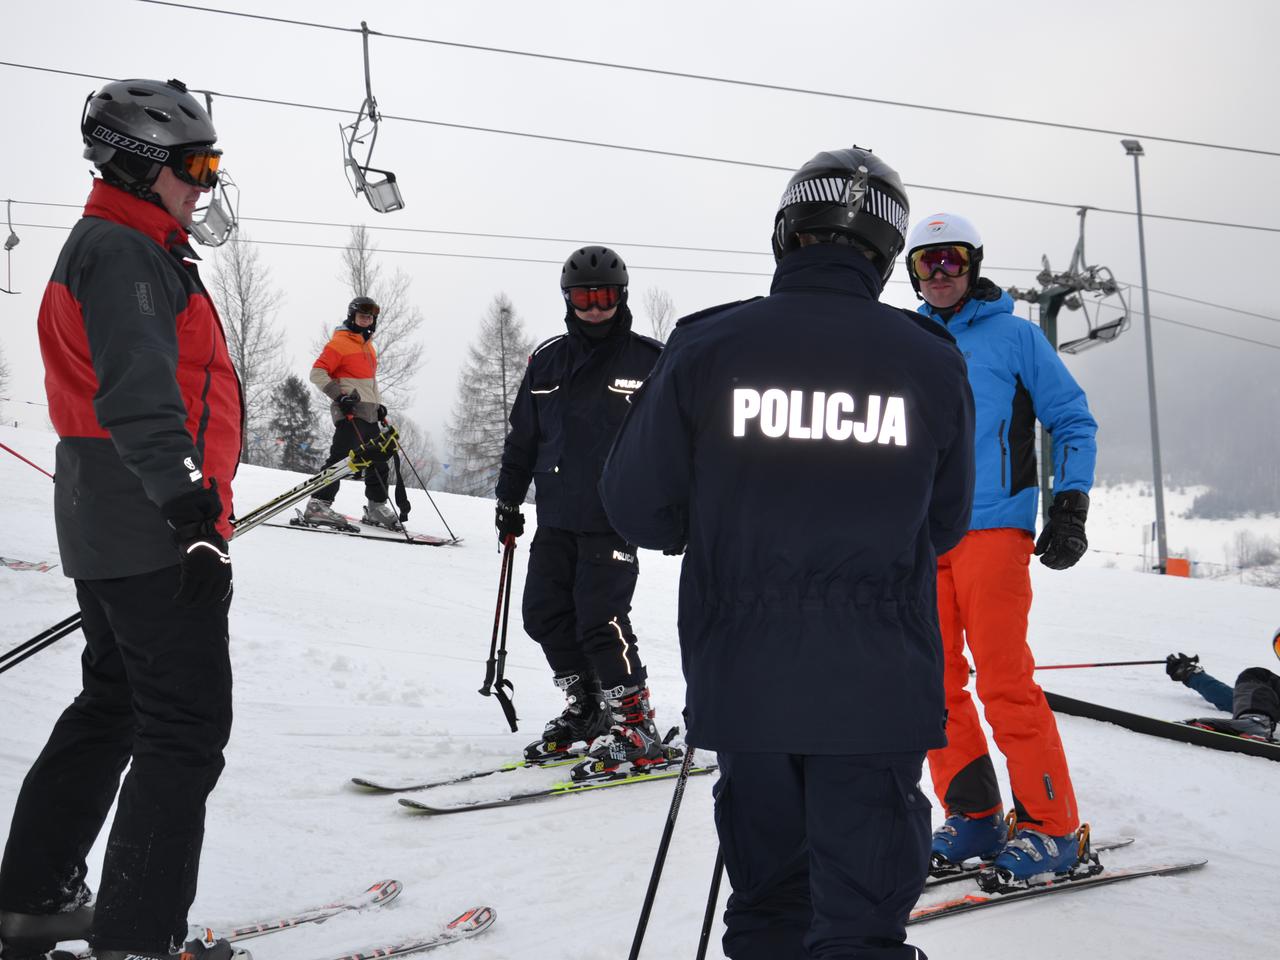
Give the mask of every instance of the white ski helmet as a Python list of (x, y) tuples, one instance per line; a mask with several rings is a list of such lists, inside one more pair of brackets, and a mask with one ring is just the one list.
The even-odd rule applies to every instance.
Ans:
[[(952, 244), (967, 247), (971, 252), (968, 293), (972, 291), (980, 275), (980, 266), (983, 256), (983, 242), (980, 234), (972, 222), (961, 216), (949, 213), (937, 213), (921, 220), (912, 229), (908, 237), (906, 249), (908, 259), (915, 250), (926, 247)], [(908, 265), (908, 274), (915, 292), (920, 293), (919, 281)]]

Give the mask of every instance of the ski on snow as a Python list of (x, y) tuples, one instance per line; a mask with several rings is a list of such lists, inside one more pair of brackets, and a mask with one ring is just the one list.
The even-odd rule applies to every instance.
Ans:
[(1177, 874), (1198, 869), (1207, 863), (1205, 859), (1153, 865), (1123, 868), (1103, 868), (1101, 872), (1076, 879), (1055, 880), (1038, 886), (1002, 893), (972, 894), (913, 909), (908, 924), (925, 922), (943, 917), (1050, 895), (1074, 891), (1146, 877)]
[(320, 923), (343, 912), (361, 911), (370, 907), (384, 905), (399, 896), (403, 888), (400, 882), (395, 880), (384, 880), (374, 884), (358, 895), (313, 908), (306, 909), (290, 916), (256, 922), (239, 924), (229, 929), (214, 929), (217, 936), (224, 937), (232, 943), (311, 923)]
[[(664, 768), (662, 772), (626, 775), (617, 779), (584, 782), (562, 781), (544, 789), (516, 793), (496, 800), (466, 802), (445, 806), (435, 806), (407, 797), (398, 798), (398, 803), (415, 813), (426, 815), (441, 815), (513, 806), (547, 798), (671, 779), (680, 775), (680, 770)], [(689, 776), (709, 774), (717, 769), (717, 765), (709, 764), (690, 768)]]
[(301, 512), (296, 517), (290, 519), (288, 524), (270, 523), (266, 525), (281, 529), (303, 530), (312, 532), (402, 543), (412, 545), (447, 546), (455, 545), (461, 542), (461, 538), (448, 538), (419, 533), (389, 530), (385, 528), (372, 526), (368, 528), (362, 527), (355, 518), (347, 518), (351, 523), (351, 529), (318, 526), (301, 522)]
[(328, 960), (379, 960), (419, 953), (472, 937), (488, 929), (496, 921), (496, 913), (491, 907), (482, 906), (471, 908), (435, 932), (419, 937), (411, 937), (379, 944), (372, 944)]
[[(975, 860), (967, 863), (952, 871), (941, 875), (932, 875), (927, 879), (925, 889), (928, 890), (936, 887), (961, 881), (975, 879), (980, 871), (990, 864), (980, 860)], [(1112, 839), (1090, 840), (1090, 849), (1094, 852), (1103, 852), (1131, 845), (1136, 842), (1134, 837), (1120, 837)]]
[(452, 777), (433, 781), (394, 783), (368, 778), (352, 777), (350, 783), (370, 792), (383, 793), (415, 792), (463, 783), (501, 773), (523, 769), (552, 768), (572, 764), (583, 758), (585, 751), (580, 751), (558, 759), (543, 761), (515, 761), (495, 767), (476, 770)]

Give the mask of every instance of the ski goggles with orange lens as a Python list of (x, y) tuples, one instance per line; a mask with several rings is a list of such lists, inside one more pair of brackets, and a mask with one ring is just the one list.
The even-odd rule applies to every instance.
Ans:
[(596, 287), (572, 287), (565, 290), (564, 296), (575, 310), (586, 311), (594, 307), (603, 310), (608, 310), (616, 306), (620, 300), (622, 288), (615, 285)]
[(928, 280), (940, 270), (945, 276), (955, 278), (967, 274), (970, 268), (970, 254), (967, 248), (958, 245), (925, 247), (914, 251), (909, 255), (909, 268), (912, 275), (918, 280)]
[(191, 185), (210, 190), (218, 184), (218, 171), (222, 151), (211, 147), (201, 147), (183, 151), (171, 161), (172, 168), (179, 179)]

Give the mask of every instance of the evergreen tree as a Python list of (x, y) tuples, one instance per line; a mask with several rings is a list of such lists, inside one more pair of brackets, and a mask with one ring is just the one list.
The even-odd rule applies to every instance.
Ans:
[(489, 496), (493, 493), (508, 427), (507, 417), (524, 373), (531, 344), (509, 298), (499, 293), (492, 302), (475, 339), (468, 349), (468, 357), (458, 379), (458, 391), (448, 429), (451, 452), (447, 490), (475, 496)]
[(280, 469), (313, 474), (319, 469), (327, 449), (323, 449), (317, 435), (316, 412), (312, 405), (312, 389), (297, 376), (291, 374), (272, 391), (271, 397), (273, 413), (271, 423), (272, 434), (280, 447)]

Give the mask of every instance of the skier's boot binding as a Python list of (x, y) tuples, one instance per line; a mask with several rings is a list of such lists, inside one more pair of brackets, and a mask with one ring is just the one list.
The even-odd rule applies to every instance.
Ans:
[(1009, 838), (1009, 829), (1002, 814), (998, 811), (988, 816), (973, 818), (960, 813), (949, 816), (933, 834), (930, 861), (930, 873), (936, 877), (959, 871), (966, 860), (977, 858), (989, 861), (995, 859)]
[(585, 759), (574, 766), (571, 777), (575, 781), (618, 779), (623, 776), (669, 765), (671, 758), (656, 727), (648, 689), (640, 686), (620, 686), (603, 692), (610, 723), (607, 733), (593, 743)]
[(247, 950), (234, 946), (226, 939), (216, 937), (212, 930), (196, 928), (188, 932), (198, 934), (190, 938), (180, 947), (173, 948), (166, 953), (132, 950), (100, 950), (95, 952), (95, 960), (252, 960), (252, 954)]
[(312, 497), (308, 502), (301, 518), (304, 524), (319, 527), (329, 527), (342, 530), (354, 531), (358, 529), (343, 516), (335, 511), (331, 503)]
[(989, 866), (983, 868), (978, 875), (979, 886), (986, 892), (1002, 892), (1042, 885), (1055, 880), (1070, 879), (1098, 872), (1101, 868), (1096, 856), (1090, 852), (1088, 839), (1089, 827), (1083, 824), (1077, 831), (1066, 835), (1051, 836), (1028, 827), (1019, 828)]
[(575, 745), (585, 743), (588, 747), (595, 738), (607, 733), (609, 720), (593, 677), (579, 672), (557, 674), (553, 680), (564, 695), (567, 703), (564, 711), (545, 725), (541, 739), (525, 747), (525, 761), (536, 763), (565, 758), (571, 754)]
[(1252, 739), (1271, 740), (1275, 739), (1275, 721), (1267, 714), (1254, 712), (1244, 713), (1232, 719), (1218, 718), (1205, 718), (1189, 721), (1193, 726)]
[(90, 905), (77, 905), (53, 914), (31, 914), (0, 910), (0, 950), (5, 960), (31, 960), (44, 957), (52, 952), (59, 941), (88, 940), (95, 909)]
[(379, 502), (368, 500), (363, 512), (362, 523), (379, 527), (398, 532), (401, 528), (397, 511), (387, 501)]

